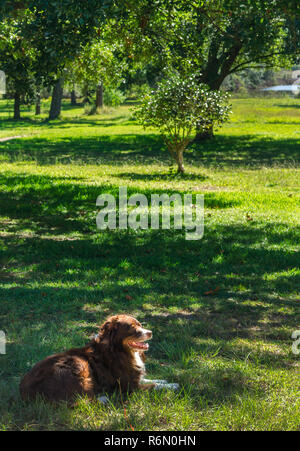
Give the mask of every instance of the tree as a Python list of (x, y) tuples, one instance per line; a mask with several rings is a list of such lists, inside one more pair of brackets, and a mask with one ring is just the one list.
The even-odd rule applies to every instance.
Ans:
[(33, 70), (36, 54), (35, 50), (31, 47), (29, 42), (23, 39), (21, 32), (22, 25), (30, 19), (30, 12), (24, 11), (11, 18), (4, 20), (0, 23), (0, 60), (1, 68), (6, 73), (9, 87), (14, 99), (14, 119), (18, 121), (21, 117), (20, 108), (22, 101), (26, 96), (32, 98), (34, 97), (35, 85)]
[(114, 87), (119, 85), (122, 80), (122, 74), (126, 64), (124, 59), (120, 53), (118, 46), (106, 39), (104, 31), (101, 35), (94, 39), (84, 46), (82, 46), (80, 54), (68, 67), (69, 78), (72, 83), (83, 84), (85, 93), (96, 91), (96, 96), (95, 111), (99, 111), (103, 106), (104, 93), (103, 92), (104, 87)]
[(61, 99), (60, 95), (63, 71), (68, 62), (74, 60), (81, 49), (99, 30), (114, 4), (113, 0), (60, 0), (26, 0), (15, 2), (6, 0), (0, 4), (0, 17), (12, 17), (19, 11), (29, 11), (32, 19), (22, 25), (22, 37), (29, 41), (37, 53), (37, 57), (34, 71), (39, 83), (42, 79), (45, 84), (54, 86), (53, 103), (51, 107), (50, 118), (59, 117)]
[(61, 104), (63, 93), (63, 83), (62, 78), (58, 78), (55, 83), (53, 90), (51, 102), (49, 116), (50, 121), (59, 117), (61, 112)]
[(33, 69), (39, 85), (43, 83), (54, 86), (49, 118), (54, 119), (60, 115), (62, 74), (67, 62), (75, 58), (81, 46), (87, 42), (97, 32), (97, 28), (101, 25), (109, 8), (114, 4), (113, 0), (90, 0), (86, 3), (86, 0), (26, 0), (15, 2), (8, 0), (3, 0), (0, 6), (0, 17), (13, 17), (21, 11), (31, 12), (31, 20), (22, 25), (22, 37), (29, 41), (37, 53), (36, 63)]
[[(298, 0), (140, 0), (124, 19), (131, 42), (131, 47), (136, 50), (137, 42), (143, 40), (143, 47), (156, 58), (165, 61), (162, 65), (174, 68), (183, 73), (193, 73), (200, 71), (199, 83), (205, 83), (213, 90), (219, 90), (223, 81), (229, 75), (250, 67), (275, 67), (289, 63), (294, 55), (300, 52), (300, 5)], [(212, 136), (212, 127), (203, 134)], [(199, 132), (198, 139), (202, 138)]]
[(139, 121), (146, 127), (155, 127), (159, 129), (170, 153), (177, 163), (179, 173), (184, 173), (183, 156), (184, 151), (192, 139), (195, 131), (195, 127), (201, 130), (205, 130), (213, 120), (215, 124), (221, 125), (228, 117), (229, 109), (227, 102), (227, 95), (219, 92), (210, 90), (205, 84), (199, 84), (196, 74), (187, 78), (183, 78), (176, 74), (172, 74), (165, 80), (159, 83), (157, 89), (143, 99), (141, 106), (137, 110), (136, 115)]

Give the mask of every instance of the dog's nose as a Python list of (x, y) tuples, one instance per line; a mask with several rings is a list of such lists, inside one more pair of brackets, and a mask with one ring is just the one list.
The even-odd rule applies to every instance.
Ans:
[(146, 330), (145, 333), (148, 339), (149, 337), (149, 339), (152, 338), (152, 331), (148, 330)]

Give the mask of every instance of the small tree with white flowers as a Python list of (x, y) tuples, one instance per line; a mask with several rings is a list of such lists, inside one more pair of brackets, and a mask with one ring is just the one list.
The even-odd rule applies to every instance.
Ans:
[(170, 153), (177, 163), (179, 173), (184, 173), (183, 156), (184, 151), (193, 138), (195, 133), (196, 128), (204, 131), (211, 126), (212, 121), (215, 125), (220, 125), (227, 120), (230, 110), (228, 103), (228, 95), (218, 91), (212, 91), (205, 85), (198, 82), (198, 77), (194, 75), (184, 79), (177, 74), (173, 74), (158, 84), (157, 89), (144, 97), (140, 106), (135, 110), (138, 121), (145, 127), (153, 127), (159, 129)]

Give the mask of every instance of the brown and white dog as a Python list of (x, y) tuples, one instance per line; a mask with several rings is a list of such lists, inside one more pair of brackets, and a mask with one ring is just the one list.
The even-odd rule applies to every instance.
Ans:
[[(164, 381), (142, 381), (145, 371), (145, 356), (144, 352), (148, 350), (149, 346), (146, 341), (152, 338), (152, 332), (143, 328), (137, 320), (129, 315), (122, 314), (111, 317), (102, 325), (98, 334), (84, 348), (78, 348), (50, 356), (38, 363), (25, 375), (20, 384), (21, 399), (30, 400), (40, 395), (50, 401), (58, 401), (62, 400), (71, 401), (78, 395), (87, 395), (90, 399), (99, 394), (120, 389), (125, 392), (131, 392), (138, 389), (163, 388), (177, 389), (177, 384), (168, 384)], [(105, 403), (106, 398), (99, 398)]]

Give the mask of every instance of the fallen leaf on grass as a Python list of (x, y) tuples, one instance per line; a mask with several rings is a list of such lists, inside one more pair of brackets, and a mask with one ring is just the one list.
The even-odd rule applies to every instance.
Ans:
[(214, 289), (212, 289), (204, 293), (204, 295), (212, 295), (216, 293), (220, 290), (220, 287), (219, 286)]

